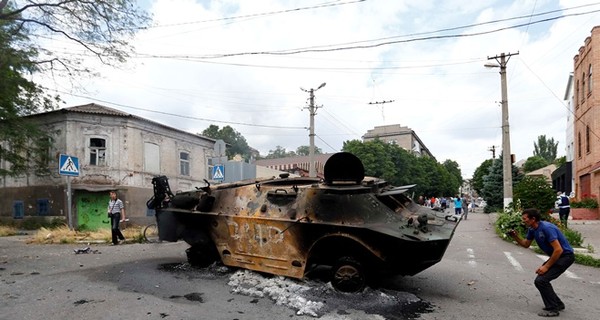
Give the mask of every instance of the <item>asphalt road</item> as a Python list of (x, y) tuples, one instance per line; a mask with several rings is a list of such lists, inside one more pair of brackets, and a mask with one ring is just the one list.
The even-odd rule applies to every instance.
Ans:
[[(416, 317), (422, 319), (539, 319), (537, 313), (543, 306), (533, 282), (534, 271), (544, 260), (532, 251), (501, 240), (495, 235), (488, 214), (469, 214), (469, 220), (461, 222), (442, 262), (415, 276), (390, 279), (378, 290), (369, 289), (359, 294), (339, 294), (317, 279), (301, 283), (309, 288), (309, 299), (323, 302), (324, 306), (315, 317), (306, 314), (298, 315), (297, 310), (271, 298), (251, 296), (235, 293), (230, 283), (235, 271), (227, 268), (193, 269), (185, 264), (185, 243), (131, 244), (117, 246), (99, 245), (90, 247), (98, 253), (75, 254), (74, 250), (85, 247), (81, 245), (26, 245), (24, 236), (0, 238), (0, 319), (265, 319), (408, 319)], [(596, 319), (600, 309), (597, 299), (600, 295), (600, 269), (573, 264), (569, 271), (554, 282), (556, 289), (568, 308), (560, 314), (563, 319)], [(267, 276), (256, 274), (257, 278), (269, 280)], [(293, 282), (287, 282), (282, 286), (293, 286)]]

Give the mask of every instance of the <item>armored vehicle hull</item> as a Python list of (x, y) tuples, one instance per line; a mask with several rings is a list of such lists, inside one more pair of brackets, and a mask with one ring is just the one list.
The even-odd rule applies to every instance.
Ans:
[(155, 194), (147, 205), (155, 209), (160, 240), (173, 241), (184, 240), (191, 246), (187, 251), (190, 264), (207, 265), (219, 259), (225, 265), (301, 279), (316, 266), (331, 266), (331, 279), (333, 286), (342, 291), (358, 291), (377, 275), (413, 275), (435, 264), (441, 260), (459, 222), (457, 217), (423, 207), (413, 202), (405, 193), (413, 186), (395, 187), (380, 179), (364, 177), (364, 169), (358, 158), (348, 153), (339, 153), (332, 156), (325, 166), (325, 179), (307, 178), (286, 178), (254, 180), (203, 187), (193, 191), (171, 194), (166, 176), (153, 179)]

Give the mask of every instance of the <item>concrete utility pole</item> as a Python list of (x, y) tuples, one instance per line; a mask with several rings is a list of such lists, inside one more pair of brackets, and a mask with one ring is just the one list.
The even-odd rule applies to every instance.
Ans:
[(503, 177), (504, 209), (513, 201), (512, 174), (512, 166), (510, 146), (509, 120), (508, 113), (507, 87), (506, 70), (506, 66), (511, 56), (520, 54), (518, 52), (516, 53), (507, 53), (509, 54), (502, 53), (498, 56), (488, 57), (488, 60), (496, 60), (497, 64), (491, 63), (485, 64), (486, 67), (494, 68), (499, 66), (500, 70), (501, 79), (502, 109), (502, 147), (503, 169)]
[(314, 117), (318, 108), (314, 103), (314, 92), (324, 87), (327, 83), (323, 83), (316, 89), (312, 89), (307, 90), (300, 88), (302, 90), (310, 94), (309, 99), (309, 107), (308, 107), (310, 115), (310, 126), (309, 131), (310, 129), (309, 138), (310, 142), (309, 149), (309, 177), (317, 177), (316, 172), (314, 156), (315, 149), (314, 140)]

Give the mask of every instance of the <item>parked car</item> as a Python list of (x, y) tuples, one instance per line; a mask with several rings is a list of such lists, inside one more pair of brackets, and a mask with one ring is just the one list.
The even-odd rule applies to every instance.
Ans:
[(154, 177), (154, 195), (148, 202), (148, 206), (155, 209), (160, 240), (169, 241), (185, 240), (190, 246), (186, 252), (190, 263), (203, 266), (219, 261), (226, 265), (295, 278), (302, 278), (317, 267), (326, 266), (330, 271), (330, 279), (333, 286), (340, 291), (359, 291), (378, 276), (393, 275), (413, 275), (441, 261), (459, 222), (456, 217), (418, 205), (404, 194), (415, 185), (396, 187), (379, 178), (364, 178), (364, 168), (357, 156), (343, 152), (332, 155), (325, 165), (323, 180), (316, 178), (288, 178), (285, 174), (278, 178), (249, 180), (212, 186), (208, 184), (190, 191), (173, 194), (170, 190), (167, 177)]

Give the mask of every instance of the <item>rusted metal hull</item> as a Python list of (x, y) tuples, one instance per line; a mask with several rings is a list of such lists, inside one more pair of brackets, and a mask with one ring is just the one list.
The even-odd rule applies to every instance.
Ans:
[(290, 277), (301, 278), (315, 265), (335, 265), (337, 261), (349, 261), (370, 273), (393, 275), (413, 275), (433, 265), (441, 260), (459, 222), (454, 218), (418, 205), (404, 195), (406, 188), (392, 187), (382, 180), (357, 178), (354, 174), (352, 178), (360, 181), (337, 183), (304, 178), (246, 181), (186, 192), (169, 197), (155, 208), (160, 238), (169, 241), (183, 240), (190, 244), (192, 253), (200, 257), (212, 255), (226, 265)]

